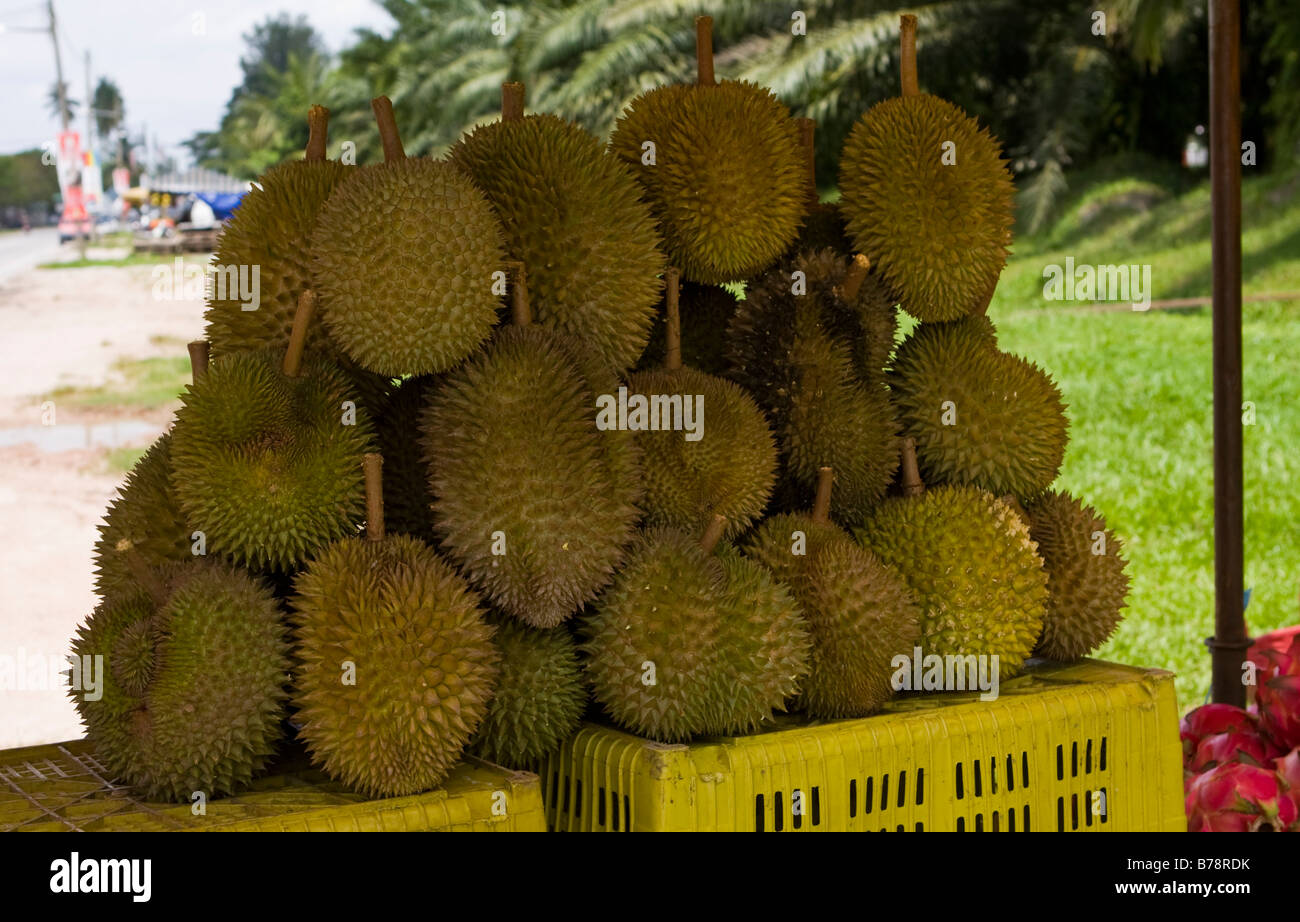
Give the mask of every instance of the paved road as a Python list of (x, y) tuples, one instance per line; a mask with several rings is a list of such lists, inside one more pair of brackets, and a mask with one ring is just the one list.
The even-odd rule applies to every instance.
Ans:
[(57, 227), (33, 228), (28, 234), (20, 231), (0, 233), (0, 285), (15, 275), (27, 270), (42, 262), (56, 260), (59, 256), (60, 248)]

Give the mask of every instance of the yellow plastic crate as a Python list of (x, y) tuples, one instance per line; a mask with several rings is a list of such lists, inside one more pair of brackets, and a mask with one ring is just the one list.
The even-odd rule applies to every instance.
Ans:
[(910, 694), (893, 700), (883, 713), (864, 719), (812, 723), (784, 717), (771, 730), (751, 736), (707, 739), (688, 745), (663, 745), (589, 722), (539, 769), (549, 825), (556, 831), (1176, 831), (1185, 829), (1178, 715), (1172, 673), (1086, 660), (1072, 664), (1037, 664), (1002, 685), (997, 700), (980, 703), (978, 693)]
[(537, 776), (472, 759), (459, 764), (440, 790), (412, 796), (368, 800), (304, 764), (286, 765), (254, 782), (249, 791), (208, 801), (205, 815), (193, 815), (190, 805), (141, 802), (108, 775), (87, 740), (0, 751), (0, 831), (546, 831)]

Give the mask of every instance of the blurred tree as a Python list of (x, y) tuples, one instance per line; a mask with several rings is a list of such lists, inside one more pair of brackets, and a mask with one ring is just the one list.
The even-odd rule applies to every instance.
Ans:
[[(62, 106), (65, 119), (70, 123), (74, 120), (79, 101), (71, 97), (68, 83), (62, 83), (63, 91)], [(61, 105), (60, 98), (60, 90), (59, 81), (52, 84), (47, 97), (47, 110), (53, 118), (59, 118)]]

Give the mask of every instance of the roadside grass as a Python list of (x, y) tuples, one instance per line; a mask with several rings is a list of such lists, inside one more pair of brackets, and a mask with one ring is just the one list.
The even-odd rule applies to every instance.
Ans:
[(107, 473), (118, 476), (123, 476), (131, 471), (135, 465), (148, 449), (148, 446), (134, 447), (119, 446), (108, 450), (103, 459), (103, 466)]
[(187, 356), (177, 357), (157, 357), (141, 359), (119, 359), (113, 366), (113, 375), (106, 383), (89, 388), (71, 387), (59, 387), (41, 399), (53, 400), (56, 405), (79, 409), (96, 409), (119, 408), (137, 410), (148, 410), (161, 408), (174, 404), (191, 380), (191, 366)]
[[(1132, 582), (1127, 616), (1099, 657), (1175, 671), (1181, 708), (1200, 705), (1209, 687), (1210, 661), (1203, 640), (1213, 633), (1214, 599), (1211, 337), (1210, 308), (1094, 313), (1042, 299), (1043, 266), (1073, 254), (1077, 264), (1151, 263), (1155, 298), (1202, 296), (1210, 292), (1209, 193), (1205, 183), (1182, 189), (1183, 179), (1153, 179), (1148, 175), (1071, 180), (1080, 191), (1052, 227), (1033, 238), (1019, 238), (989, 313), (999, 327), (1001, 348), (1034, 360), (1057, 379), (1068, 405), (1072, 436), (1058, 484), (1093, 504), (1124, 543)], [(1254, 405), (1254, 424), (1244, 427), (1245, 585), (1253, 592), (1245, 615), (1252, 635), (1300, 621), (1297, 593), (1300, 570), (1300, 300), (1246, 303), (1243, 307), (1244, 399)], [(1300, 173), (1246, 179), (1243, 190), (1243, 245), (1246, 292), (1300, 291)]]
[[(133, 253), (125, 257), (105, 259), (96, 259), (92, 258), (45, 262), (37, 264), (36, 268), (44, 270), (69, 269), (95, 267), (124, 267), (144, 265), (169, 265), (176, 259), (179, 254), (161, 254)], [(205, 265), (207, 258), (202, 258)]]

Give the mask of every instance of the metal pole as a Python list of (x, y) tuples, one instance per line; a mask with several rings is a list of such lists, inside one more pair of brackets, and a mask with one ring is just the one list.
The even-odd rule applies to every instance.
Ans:
[(49, 26), (49, 31), (54, 47), (57, 82), (56, 86), (62, 127), (62, 132), (67, 133), (69, 126), (66, 93), (61, 62), (53, 0), (47, 0), (47, 7)]
[(1244, 707), (1245, 701), (1242, 666), (1249, 643), (1244, 622), (1243, 573), (1243, 510), (1241, 278), (1241, 149), (1239, 47), (1240, 35), (1240, 0), (1210, 0), (1210, 153), (1212, 208), (1212, 273), (1215, 573), (1215, 635), (1207, 641), (1212, 655), (1212, 700)]

